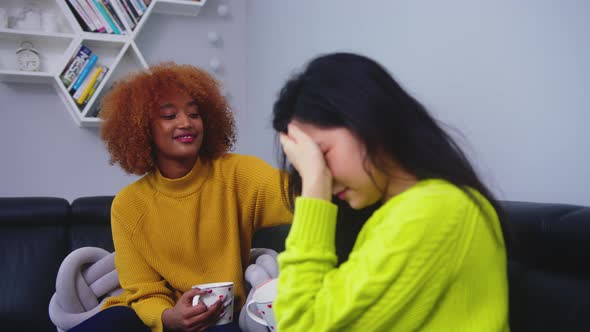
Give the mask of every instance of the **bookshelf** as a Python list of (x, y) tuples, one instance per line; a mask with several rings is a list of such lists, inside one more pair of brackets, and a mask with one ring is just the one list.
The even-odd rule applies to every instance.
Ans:
[[(50, 32), (43, 29), (33, 30), (26, 30), (11, 28), (0, 28), (0, 81), (8, 82), (52, 84), (75, 122), (82, 127), (95, 127), (100, 125), (100, 121), (95, 115), (101, 97), (109, 90), (113, 83), (131, 71), (149, 68), (140, 50), (135, 43), (135, 38), (153, 13), (196, 16), (207, 0), (194, 1), (186, 0), (152, 0), (146, 7), (142, 16), (132, 29), (125, 21), (121, 20), (127, 30), (125, 34), (115, 34), (85, 31), (68, 4), (66, 0), (44, 0), (36, 3), (44, 11), (52, 11), (60, 23), (58, 32)], [(95, 91), (82, 106), (77, 104), (71, 93), (60, 78), (70, 61), (75, 56), (82, 45), (92, 50), (92, 53), (97, 55), (101, 65), (108, 67), (108, 71), (97, 85)], [(30, 72), (17, 70), (15, 50), (22, 41), (31, 41), (40, 54), (41, 66), (40, 71)], [(22, 7), (22, 0), (3, 0), (2, 6), (10, 12)]]

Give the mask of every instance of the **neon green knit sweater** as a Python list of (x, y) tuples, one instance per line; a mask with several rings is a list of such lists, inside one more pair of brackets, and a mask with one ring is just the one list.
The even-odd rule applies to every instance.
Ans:
[(300, 331), (470, 331), (508, 331), (508, 292), (505, 248), (500, 224), (493, 208), (482, 196), (474, 192), (482, 203), (483, 211), (460, 189), (442, 180), (424, 180), (389, 200), (372, 215), (360, 232), (348, 260), (336, 269), (335, 234), (337, 207), (328, 201), (300, 197), (296, 201), (294, 221), (286, 242), (286, 251), (279, 255), (279, 291), (274, 305), (279, 332)]
[(111, 208), (111, 220), (115, 251), (115, 264), (124, 293), (105, 300), (105, 307), (123, 305), (132, 307), (143, 322), (155, 332), (163, 331), (161, 315), (164, 310), (173, 307), (182, 294), (197, 284), (232, 280), (235, 284), (234, 296), (234, 308), (237, 313), (246, 299), (243, 275), (248, 262), (252, 236), (260, 228), (290, 223), (292, 216), (281, 197), (280, 172), (263, 161), (255, 157), (233, 154), (227, 154), (208, 163), (197, 161), (191, 172), (179, 179), (167, 179), (156, 170), (123, 189), (116, 197)]

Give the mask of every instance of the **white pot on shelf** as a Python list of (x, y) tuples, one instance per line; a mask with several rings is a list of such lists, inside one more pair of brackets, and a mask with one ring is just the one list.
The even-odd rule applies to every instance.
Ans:
[(25, 6), (17, 11), (17, 15), (15, 15), (14, 20), (14, 24), (13, 28), (19, 30), (41, 30), (41, 12), (39, 8), (30, 6)]

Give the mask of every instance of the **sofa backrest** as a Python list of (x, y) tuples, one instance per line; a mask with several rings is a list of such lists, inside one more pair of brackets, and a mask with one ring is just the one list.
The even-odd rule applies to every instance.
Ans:
[(55, 291), (55, 279), (60, 265), (68, 250), (68, 236), (64, 223), (68, 220), (70, 212), (70, 206), (67, 200), (59, 198), (0, 198), (0, 326), (3, 331), (56, 331), (50, 320), (47, 309), (50, 298)]
[(70, 248), (69, 252), (82, 247), (100, 247), (110, 252), (114, 251), (110, 222), (110, 209), (114, 196), (95, 196), (93, 197), (84, 197), (75, 199), (71, 204), (71, 215), (69, 229), (70, 240), (69, 242)]
[(509, 254), (510, 319), (512, 331), (590, 331), (590, 208), (572, 205), (522, 202), (502, 202), (514, 235), (514, 248)]
[[(586, 331), (590, 325), (590, 266), (587, 257), (590, 252), (590, 208), (570, 205), (521, 202), (501, 202), (515, 235), (516, 245), (509, 253), (510, 320), (512, 331)], [(110, 207), (114, 196), (80, 197), (70, 204), (62, 198), (0, 198), (0, 276), (0, 326), (5, 330), (56, 331), (47, 314), (48, 303), (55, 290), (55, 279), (60, 265), (67, 254), (80, 247), (95, 246), (111, 251), (113, 247), (110, 228)], [(363, 224), (376, 207), (358, 211), (342, 206), (338, 216), (336, 239), (339, 263), (346, 259)], [(289, 231), (290, 226), (279, 226), (262, 230), (255, 234), (252, 246), (270, 248), (280, 252), (284, 250), (285, 239)]]

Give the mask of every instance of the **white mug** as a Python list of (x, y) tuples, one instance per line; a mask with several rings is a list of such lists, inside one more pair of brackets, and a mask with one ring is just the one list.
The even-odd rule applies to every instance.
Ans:
[[(277, 331), (273, 305), (277, 292), (277, 287), (278, 279), (271, 279), (271, 280), (259, 286), (254, 293), (252, 300), (247, 303), (246, 307), (247, 313), (251, 319), (260, 324), (267, 326), (272, 331)], [(255, 304), (260, 318), (251, 308), (251, 304)]]
[(18, 10), (18, 14), (16, 18), (14, 28), (21, 30), (41, 30), (41, 17), (40, 8), (30, 6), (26, 6)]
[(232, 322), (234, 313), (233, 311), (234, 305), (233, 301), (234, 299), (234, 282), (218, 282), (216, 283), (209, 283), (192, 286), (192, 288), (198, 288), (202, 290), (208, 291), (208, 293), (201, 295), (196, 295), (193, 299), (192, 304), (193, 306), (197, 305), (199, 301), (203, 302), (208, 308), (212, 305), (220, 299), (221, 299), (223, 303), (227, 303), (229, 298), (231, 303), (225, 310), (226, 313), (218, 321), (215, 325), (224, 325)]

